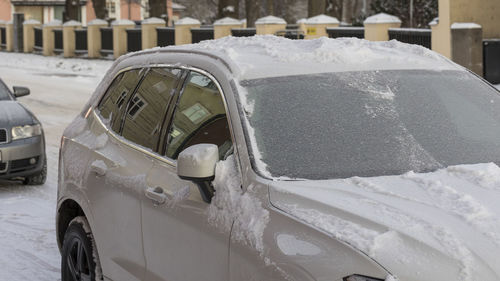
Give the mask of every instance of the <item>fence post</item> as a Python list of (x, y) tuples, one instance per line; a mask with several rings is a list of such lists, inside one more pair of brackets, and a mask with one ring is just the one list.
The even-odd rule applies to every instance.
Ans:
[(197, 19), (194, 19), (189, 17), (185, 17), (175, 22), (175, 44), (177, 45), (188, 44), (192, 43), (191, 27), (192, 28), (200, 28), (201, 24)]
[(14, 35), (13, 20), (9, 21), (5, 24), (6, 37), (6, 51), (10, 51), (9, 52), (13, 51), (14, 43)]
[(82, 27), (82, 23), (72, 20), (69, 21), (63, 24), (63, 56), (66, 57), (74, 57), (75, 55), (76, 44), (75, 33), (75, 29), (78, 29)]
[(29, 53), (33, 52), (34, 48), (35, 41), (34, 28), (37, 27), (41, 26), (41, 24), (39, 21), (31, 19), (32, 20), (27, 20), (23, 22), (23, 42), (24, 40), (23, 50), (25, 53)]
[[(2, 42), (2, 33), (4, 33), (3, 28), (5, 28), (5, 23), (7, 23), (3, 20), (0, 20), (0, 50), (2, 49), (2, 45), (1, 47)], [(4, 37), (5, 35), (5, 34), (3, 35)]]
[(471, 70), (482, 77), (483, 73), (483, 31), (481, 26), (474, 23), (453, 23), (451, 26), (451, 32), (452, 60), (457, 63)]
[(43, 40), (43, 52), (42, 52), (44, 56), (50, 56), (54, 55), (54, 49), (55, 45), (54, 38), (54, 34), (53, 30), (57, 28), (61, 28), (62, 26), (62, 22), (58, 20), (54, 20), (44, 25), (43, 26), (42, 34)]
[(215, 21), (213, 25), (214, 25), (214, 39), (216, 39), (231, 35), (231, 29), (234, 28), (241, 28), (242, 26), (242, 22), (234, 18), (226, 17)]
[(255, 22), (256, 30), (256, 35), (270, 34), (274, 35), (277, 31), (284, 30), (286, 29), (286, 21), (283, 19), (278, 17), (272, 16), (268, 16), (260, 18)]
[(383, 13), (380, 13), (373, 16), (369, 17), (364, 21), (365, 33), (365, 39), (372, 41), (389, 41), (389, 36), (388, 32), (389, 28), (400, 28), (401, 24), (401, 20), (397, 17)]
[(135, 23), (130, 20), (123, 19), (121, 20), (116, 20), (112, 22), (113, 36), (113, 55), (115, 59), (122, 55), (127, 53), (127, 36), (126, 29), (135, 27)]
[(20, 53), (23, 52), (23, 31), (24, 13), (14, 13), (13, 16), (13, 35), (14, 33), (13, 40), (13, 50)]
[(163, 27), (167, 26), (165, 20), (159, 18), (153, 17), (142, 21), (141, 26), (141, 32), (142, 50), (152, 48), (158, 46), (157, 30), (155, 29), (158, 27)]
[(326, 29), (328, 27), (339, 27), (340, 23), (337, 18), (324, 15), (318, 15), (308, 19), (304, 22), (304, 26), (306, 30), (306, 34), (305, 39), (312, 39), (321, 37), (325, 36), (328, 37)]
[(100, 28), (103, 27), (107, 27), (108, 25), (109, 24), (105, 21), (100, 19), (94, 19), (87, 24), (87, 39), (88, 57), (91, 58), (98, 58), (102, 55), (100, 53), (101, 47), (101, 33)]
[(307, 19), (306, 18), (302, 18), (296, 21), (297, 26), (298, 24), (298, 29), (304, 33), (305, 34), (307, 33), (306, 24)]

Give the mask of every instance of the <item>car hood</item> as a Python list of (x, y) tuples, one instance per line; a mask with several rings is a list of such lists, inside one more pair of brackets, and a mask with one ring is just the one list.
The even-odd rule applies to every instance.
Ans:
[(0, 101), (0, 128), (4, 128), (9, 127), (22, 125), (33, 124), (34, 120), (31, 114), (22, 105), (15, 101)]
[(270, 198), (272, 205), (308, 224), (361, 251), (379, 263), (402, 281), (442, 280), (487, 281), (500, 280), (500, 169), (495, 163), (453, 166), (430, 173), (419, 174), (411, 172), (397, 176), (311, 181), (275, 181), (270, 184)]

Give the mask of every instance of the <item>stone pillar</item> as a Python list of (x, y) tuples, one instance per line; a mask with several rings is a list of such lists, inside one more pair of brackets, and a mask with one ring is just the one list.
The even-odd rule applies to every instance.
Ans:
[(130, 20), (122, 19), (124, 20), (116, 20), (112, 22), (113, 34), (113, 55), (115, 59), (127, 53), (127, 36), (126, 29), (135, 27), (135, 23)]
[(81, 29), (82, 25), (80, 22), (72, 20), (69, 21), (63, 24), (63, 56), (66, 57), (74, 57), (75, 55), (76, 43), (75, 33), (75, 29)]
[(34, 28), (37, 27), (41, 26), (40, 22), (36, 20), (27, 20), (23, 22), (23, 50), (25, 53), (29, 53), (33, 52), (34, 48), (35, 38), (34, 32)]
[(234, 28), (242, 28), (242, 22), (238, 20), (233, 18), (227, 17), (225, 17), (214, 22), (214, 39), (222, 38), (223, 37), (230, 36), (231, 34), (231, 29)]
[(369, 17), (364, 21), (365, 33), (365, 39), (372, 41), (389, 41), (389, 36), (388, 32), (389, 28), (399, 28), (401, 25), (401, 20), (394, 16), (383, 13), (379, 13), (379, 14)]
[(304, 33), (302, 34), (307, 34), (307, 31), (305, 23), (306, 23), (307, 19), (306, 18), (302, 18), (298, 20), (297, 19), (296, 24), (297, 24), (299, 28), (298, 29)]
[(62, 27), (62, 22), (58, 20), (55, 20), (43, 25), (42, 33), (43, 39), (43, 52), (42, 52), (44, 56), (50, 56), (54, 55), (54, 48), (55, 44), (54, 39), (54, 34), (53, 30)]
[(482, 44), (483, 37), (482, 28), (480, 25), (473, 23), (455, 23), (451, 25), (451, 32), (452, 60), (457, 63), (471, 70), (482, 77), (483, 74), (483, 42)]
[(201, 25), (200, 21), (197, 20), (189, 17), (185, 17), (175, 22), (175, 44), (177, 45), (188, 44), (192, 43), (191, 27), (192, 28), (199, 28)]
[(14, 37), (13, 20), (6, 22), (5, 27), (6, 35), (5, 40), (6, 38), (6, 51), (12, 52), (14, 49)]
[(141, 26), (141, 31), (142, 49), (149, 49), (158, 46), (157, 39), (157, 32), (156, 28), (159, 27), (163, 27), (167, 26), (165, 20), (159, 18), (153, 17), (142, 21)]
[(109, 24), (105, 21), (100, 19), (94, 19), (87, 24), (87, 39), (88, 57), (91, 58), (97, 58), (101, 57), (100, 51), (101, 49), (101, 33), (100, 28), (109, 26), (107, 25)]
[(318, 15), (308, 19), (304, 22), (304, 26), (306, 30), (306, 34), (305, 39), (312, 39), (321, 37), (325, 36), (328, 37), (328, 34), (326, 30), (327, 27), (338, 27), (340, 23), (337, 18), (324, 15)]
[(14, 32), (13, 39), (13, 50), (16, 52), (23, 52), (23, 31), (24, 13), (14, 13), (13, 16), (13, 34)]
[(270, 34), (274, 35), (277, 31), (284, 30), (286, 29), (286, 21), (283, 19), (278, 17), (272, 16), (267, 16), (265, 17), (260, 18), (255, 22), (256, 30), (256, 34), (259, 35)]

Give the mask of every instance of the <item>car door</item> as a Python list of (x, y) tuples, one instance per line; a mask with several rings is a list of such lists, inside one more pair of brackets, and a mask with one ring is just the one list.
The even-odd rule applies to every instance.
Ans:
[[(106, 126), (109, 130), (106, 135), (97, 135), (94, 150), (94, 158), (91, 162), (87, 185), (91, 189), (88, 193), (95, 219), (94, 233), (101, 262), (105, 276), (115, 280), (144, 280), (145, 264), (142, 243), (141, 220), (141, 200), (144, 195), (143, 191), (146, 186), (146, 175), (151, 168), (161, 133), (159, 129), (164, 120), (166, 109), (171, 98), (171, 90), (177, 74), (173, 74), (169, 71), (136, 69), (125, 72), (122, 78), (117, 77), (121, 82), (110, 88), (109, 92), (100, 103), (94, 115), (99, 122), (95, 126)], [(164, 78), (164, 72), (173, 77), (168, 84)]]
[(147, 179), (151, 192), (155, 193), (162, 200), (155, 200), (153, 196), (144, 197), (142, 218), (144, 251), (147, 264), (146, 280), (155, 281), (165, 280), (172, 281), (181, 281), (204, 280), (225, 281), (228, 277), (228, 250), (230, 232), (222, 227), (210, 223), (208, 216), (209, 203), (203, 201), (196, 185), (191, 182), (179, 179), (176, 172), (176, 158), (182, 150), (192, 145), (200, 143), (213, 143), (219, 146), (221, 158), (232, 149), (232, 140), (227, 120), (223, 98), (213, 80), (202, 74), (191, 71), (187, 77), (183, 88), (175, 105), (166, 138), (165, 158), (155, 160)]

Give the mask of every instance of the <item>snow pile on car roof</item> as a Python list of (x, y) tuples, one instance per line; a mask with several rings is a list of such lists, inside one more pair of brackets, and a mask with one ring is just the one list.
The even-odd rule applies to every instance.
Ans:
[(312, 73), (350, 71), (400, 69), (424, 69), (439, 70), (462, 69), (444, 57), (424, 47), (402, 43), (394, 40), (386, 42), (375, 42), (353, 38), (330, 39), (324, 37), (312, 40), (292, 40), (281, 37), (264, 35), (251, 37), (227, 37), (216, 40), (204, 41), (200, 43), (171, 48), (181, 48), (214, 53), (235, 64), (240, 71), (240, 78), (248, 79), (273, 76), (282, 76)]

